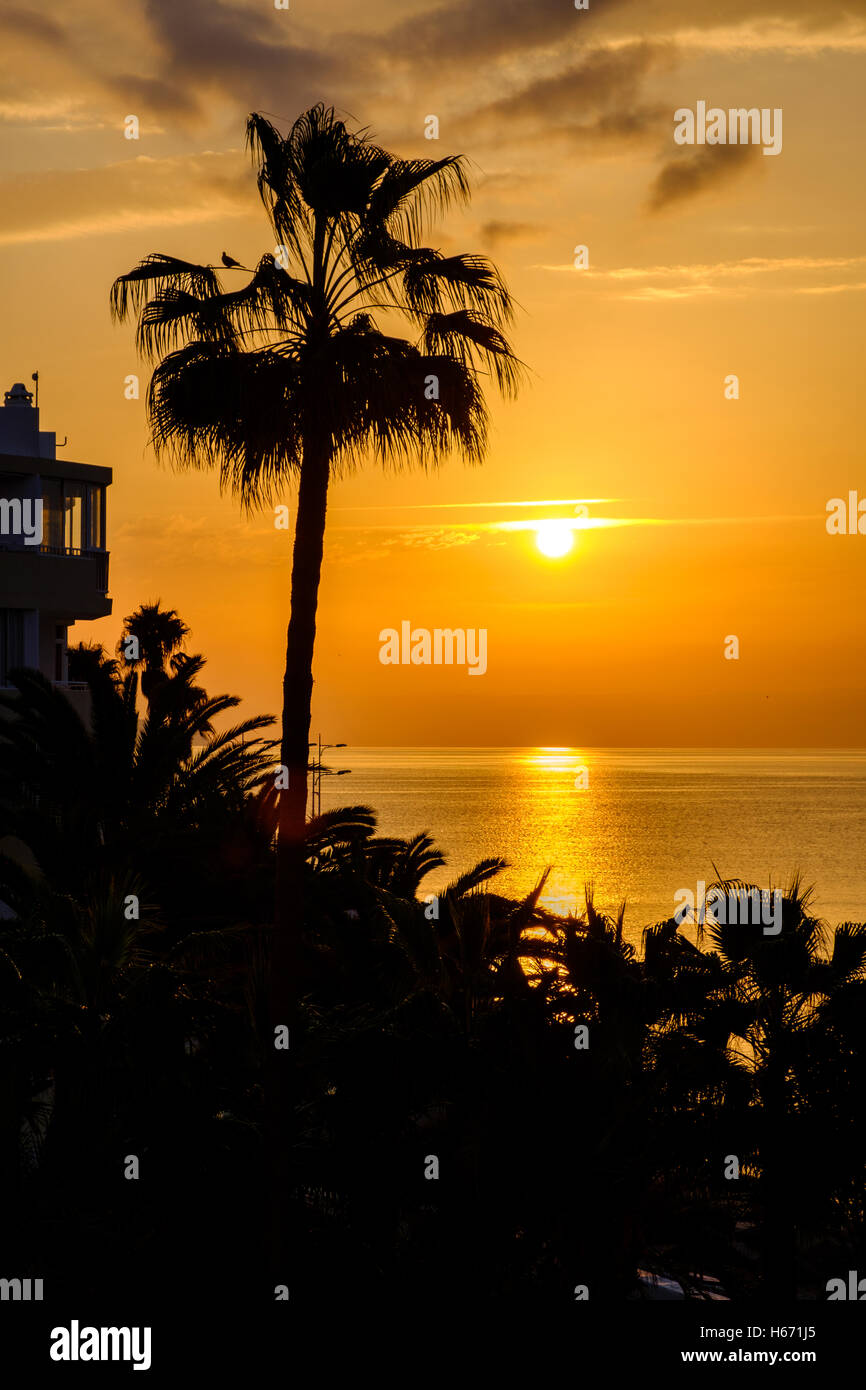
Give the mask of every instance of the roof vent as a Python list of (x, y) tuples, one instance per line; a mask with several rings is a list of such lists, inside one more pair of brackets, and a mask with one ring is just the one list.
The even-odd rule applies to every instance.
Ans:
[(26, 388), (24, 384), (19, 382), (14, 384), (10, 390), (5, 392), (5, 406), (22, 407), (32, 407), (33, 393)]

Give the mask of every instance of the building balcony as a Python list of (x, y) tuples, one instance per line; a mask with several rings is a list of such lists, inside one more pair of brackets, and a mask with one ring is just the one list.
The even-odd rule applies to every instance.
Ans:
[(5, 545), (0, 542), (0, 590), (4, 607), (12, 609), (40, 610), (52, 613), (58, 622), (72, 622), (109, 616), (112, 607), (108, 592), (109, 551), (99, 549), (82, 549), (73, 547)]

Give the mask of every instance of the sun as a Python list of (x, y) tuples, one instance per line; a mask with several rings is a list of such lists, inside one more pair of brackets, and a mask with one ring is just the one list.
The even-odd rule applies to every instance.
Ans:
[(549, 558), (561, 558), (572, 550), (574, 542), (574, 535), (573, 528), (570, 522), (565, 520), (547, 520), (539, 523), (536, 528), (536, 544), (539, 551)]

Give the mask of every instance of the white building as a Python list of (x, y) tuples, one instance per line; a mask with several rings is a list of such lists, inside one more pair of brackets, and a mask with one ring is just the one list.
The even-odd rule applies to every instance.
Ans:
[[(106, 490), (112, 479), (111, 469), (56, 459), (56, 434), (39, 429), (39, 411), (29, 390), (19, 382), (5, 393), (5, 403), (0, 409), (0, 686), (8, 686), (8, 673), (19, 666), (36, 667), (51, 681), (68, 689), (67, 634), (74, 622), (108, 616), (112, 607), (108, 592), (108, 553), (106, 549)], [(41, 501), (41, 527), (36, 525)]]

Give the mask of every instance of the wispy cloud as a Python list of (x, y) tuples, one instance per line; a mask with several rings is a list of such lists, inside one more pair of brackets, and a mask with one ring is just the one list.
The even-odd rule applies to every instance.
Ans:
[(507, 121), (510, 144), (563, 138), (577, 144), (585, 155), (606, 151), (617, 144), (631, 145), (657, 136), (664, 122), (670, 120), (670, 106), (644, 102), (640, 95), (641, 84), (651, 73), (673, 65), (675, 54), (669, 45), (636, 41), (621, 45), (598, 46), (582, 51), (576, 61), (563, 62), (546, 58), (547, 69), (531, 81), (506, 81), (504, 94), (475, 108), (466, 119), (481, 140), (491, 133), (497, 134)]
[(543, 508), (563, 506), (592, 505), (607, 505), (622, 499), (612, 498), (583, 498), (508, 500), (407, 504), (381, 504), (354, 506), (330, 507), (330, 512), (341, 512), (403, 510), (483, 509), (515, 508)]
[(848, 267), (866, 263), (866, 255), (853, 257), (751, 257), (714, 263), (663, 265), (644, 267), (618, 267), (607, 270), (594, 270), (586, 273), (613, 279), (638, 279), (650, 277), (688, 278), (700, 279), (762, 274), (783, 271), (812, 271)]
[(650, 6), (643, 0), (593, 0), (588, 11), (579, 12), (557, 0), (474, 0), (471, 5), (455, 0), (407, 17), (387, 32), (388, 50), (403, 60), (424, 59), (435, 52), (440, 62), (471, 64), (573, 43), (575, 47), (604, 39), (631, 40), (642, 37), (687, 39), (724, 50), (753, 47), (786, 51), (817, 51), (824, 47), (854, 47), (863, 31), (863, 0), (822, 0), (820, 7), (812, 0), (728, 0), (724, 6), (696, 6), (693, 0), (657, 0)]
[(866, 289), (866, 282), (857, 282), (855, 283), (843, 283), (821, 286), (805, 286), (799, 287), (793, 291), (794, 293), (815, 295), (848, 293), (853, 292), (861, 292)]
[(397, 546), (403, 548), (424, 548), (433, 550), (448, 549), (473, 543), (480, 537), (483, 528), (455, 527), (444, 526), (436, 528), (420, 528), (403, 532), (384, 541), (385, 546)]
[(777, 53), (797, 57), (810, 57), (832, 52), (861, 52), (866, 50), (866, 25), (852, 15), (832, 14), (832, 6), (820, 11), (814, 6), (811, 25), (804, 17), (799, 20), (788, 17), (741, 24), (722, 24), (714, 29), (687, 27), (675, 29), (674, 36), (679, 47), (709, 53)]
[(825, 518), (823, 513), (808, 514), (778, 514), (747, 516), (669, 517), (618, 517), (614, 518), (541, 516), (511, 521), (484, 521), (472, 523), (447, 523), (436, 526), (420, 525), (409, 527), (386, 523), (354, 526), (335, 526), (330, 529), (334, 533), (389, 537), (379, 541), (382, 546), (438, 549), (467, 544), (484, 537), (535, 531), (551, 520), (568, 527), (576, 533), (638, 528), (728, 527), (814, 523)]
[(600, 268), (594, 267), (576, 272), (572, 264), (538, 265), (533, 268), (557, 274), (568, 273), (586, 282), (627, 288), (619, 297), (627, 300), (656, 302), (723, 295), (770, 294), (827, 294), (861, 290), (862, 282), (809, 285), (760, 283), (762, 277), (783, 276), (793, 277), (812, 276), (832, 271), (856, 270), (866, 264), (866, 256), (840, 257), (750, 257), (725, 262)]
[(130, 228), (142, 228), (212, 221), (247, 214), (256, 208), (250, 192), (248, 172), (239, 151), (159, 159), (142, 155), (98, 168), (24, 173), (0, 180), (0, 244), (43, 241), (102, 235)]

